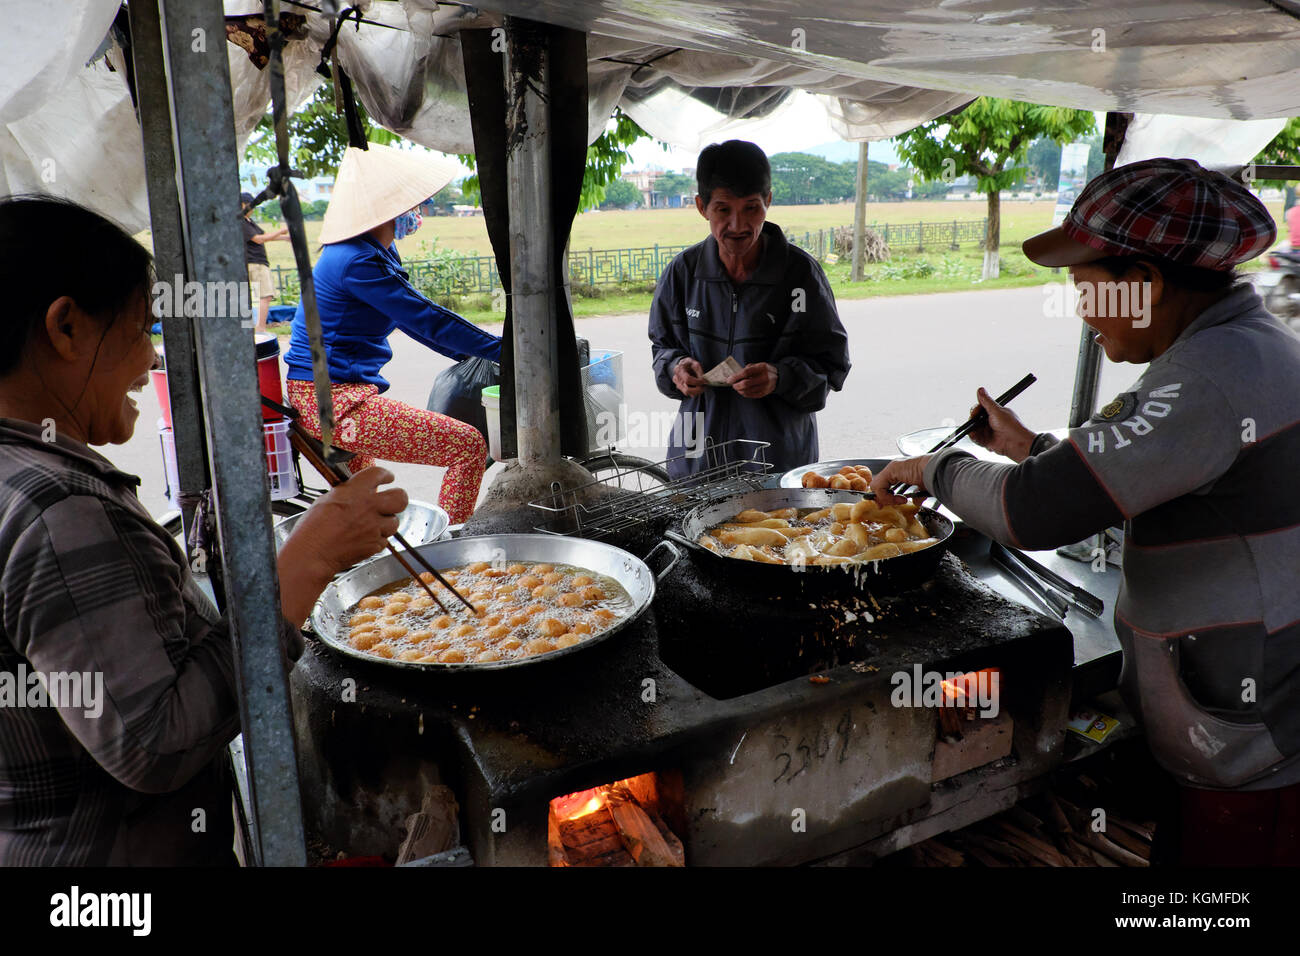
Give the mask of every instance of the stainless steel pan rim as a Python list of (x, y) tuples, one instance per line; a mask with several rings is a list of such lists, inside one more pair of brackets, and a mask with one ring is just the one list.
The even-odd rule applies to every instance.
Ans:
[(811, 471), (828, 478), (839, 472), (845, 466), (866, 465), (875, 475), (895, 458), (853, 458), (817, 462), (795, 468), (782, 474), (778, 484), (783, 488), (802, 488), (802, 478), (807, 472)]
[[(680, 557), (680, 551), (669, 542), (660, 542), (643, 560), (623, 550), (603, 542), (546, 534), (502, 534), (465, 537), (427, 543), (415, 549), (435, 567), (441, 569), (479, 561), (520, 563), (537, 562), (571, 565), (603, 574), (617, 581), (631, 596), (634, 610), (612, 627), (575, 646), (525, 658), (495, 662), (423, 663), (380, 658), (352, 647), (344, 636), (342, 623), (349, 609), (365, 596), (407, 576), (392, 555), (370, 561), (336, 578), (327, 588), (313, 610), (310, 623), (317, 636), (334, 651), (362, 661), (412, 671), (450, 673), (501, 671), (556, 660), (605, 642), (635, 622), (655, 598), (656, 583), (670, 571)], [(667, 565), (656, 574), (647, 564), (661, 548), (668, 554)]]
[(928, 508), (920, 508), (916, 516), (939, 541), (934, 545), (921, 551), (858, 564), (795, 566), (743, 561), (712, 552), (697, 543), (698, 537), (709, 528), (728, 520), (747, 508), (768, 511), (785, 507), (822, 508), (837, 503), (852, 503), (862, 500), (866, 493), (843, 490), (790, 488), (776, 488), (726, 495), (692, 509), (680, 521), (681, 533), (670, 530), (667, 535), (714, 565), (731, 571), (742, 569), (748, 574), (775, 582), (796, 580), (790, 576), (797, 575), (804, 580), (841, 581), (856, 587), (874, 578), (884, 578), (896, 571), (911, 570), (913, 566), (938, 565), (954, 530), (953, 523), (946, 517)]

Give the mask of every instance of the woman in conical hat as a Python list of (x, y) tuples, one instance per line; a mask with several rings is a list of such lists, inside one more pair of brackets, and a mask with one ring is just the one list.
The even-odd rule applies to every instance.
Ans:
[[(428, 347), (457, 360), (473, 356), (499, 361), (501, 340), (425, 297), (412, 286), (393, 244), (420, 226), (417, 207), (451, 181), (457, 170), (456, 164), (421, 151), (371, 144), (367, 149), (347, 148), (319, 237), (324, 247), (312, 273), (328, 360), (339, 447), (358, 453), (351, 466), (355, 472), (377, 459), (446, 467), (438, 501), (454, 523), (466, 520), (473, 511), (487, 458), (482, 434), (472, 425), (382, 396), (390, 385), (379, 373), (393, 355), (387, 337), (398, 328)], [(286, 355), (289, 398), (309, 429), (315, 430), (316, 412), (309, 342), (301, 303), (293, 321), (291, 343)]]

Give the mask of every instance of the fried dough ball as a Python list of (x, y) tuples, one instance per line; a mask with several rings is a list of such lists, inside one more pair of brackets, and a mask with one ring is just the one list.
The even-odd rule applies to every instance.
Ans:
[(855, 471), (861, 476), (870, 484), (873, 477), (873, 473), (869, 467), (864, 465), (855, 466)]
[(485, 639), (492, 642), (500, 641), (508, 637), (511, 632), (511, 628), (505, 625), (497, 625), (490, 628), (484, 635)]
[(556, 637), (568, 631), (568, 626), (563, 622), (555, 618), (548, 618), (541, 621), (538, 625), (538, 631), (549, 637)]
[(421, 650), (432, 654), (443, 650), (451, 646), (451, 642), (445, 638), (441, 638), (423, 642), (420, 646)]
[(529, 622), (531, 615), (524, 613), (519, 613), (511, 616), (506, 623), (513, 628), (521, 627)]
[(769, 519), (772, 515), (767, 512), (755, 509), (746, 509), (737, 514), (733, 521), (745, 524)]
[(479, 574), (491, 567), (490, 562), (475, 562), (466, 566), (465, 571), (472, 574)]
[(529, 615), (533, 615), (544, 612), (548, 609), (548, 605), (541, 602), (536, 602), (524, 608), (523, 612)]
[(444, 614), (435, 618), (432, 622), (432, 627), (439, 629), (445, 629), (451, 627), (454, 622), (454, 618), (449, 615)]
[(581, 642), (582, 638), (580, 635), (570, 632), (562, 635), (556, 639), (555, 643), (557, 649), (561, 649), (573, 646)]
[(439, 653), (439, 662), (444, 663), (461, 663), (465, 662), (467, 656), (466, 651), (460, 648), (450, 648)]
[(359, 602), (358, 607), (365, 609), (378, 609), (383, 607), (386, 601), (382, 598), (377, 596), (369, 596), (364, 598)]
[(859, 475), (854, 475), (849, 478), (851, 491), (865, 492), (869, 490), (870, 486), (869, 482)]
[(477, 631), (475, 625), (467, 623), (456, 628), (455, 632), (456, 636), (465, 637), (473, 634)]
[(552, 564), (538, 564), (531, 568), (530, 573), (537, 576), (545, 575), (554, 571), (556, 567)]
[(846, 476), (850, 476), (856, 473), (855, 466), (849, 465), (845, 465), (838, 470), (837, 474)]
[(413, 644), (419, 644), (432, 638), (432, 633), (426, 630), (422, 630), (411, 633), (407, 636), (407, 640)]
[(802, 486), (805, 488), (825, 488), (829, 486), (829, 479), (824, 476), (812, 471), (804, 473), (802, 480)]
[(490, 662), (502, 660), (502, 653), (496, 649), (487, 649), (479, 652), (474, 659), (478, 662)]
[(431, 572), (426, 571), (419, 574), (419, 579), (427, 584), (433, 584), (436, 580), (436, 576)]
[(532, 589), (540, 586), (543, 584), (541, 577), (531, 574), (520, 577), (516, 583), (518, 587), (523, 588)]
[(366, 623), (373, 622), (377, 619), (377, 615), (373, 613), (358, 613), (353, 615), (350, 622), (354, 627)]
[(600, 608), (593, 611), (593, 616), (602, 622), (607, 623), (611, 622), (617, 617), (616, 613), (609, 609), (605, 608)]
[(472, 652), (476, 653), (486, 649), (486, 643), (482, 640), (474, 640), (465, 642), (464, 649), (468, 652)]
[(523, 650), (526, 655), (531, 656), (547, 653), (556, 649), (556, 645), (553, 641), (539, 638), (531, 640), (523, 646)]
[(476, 604), (481, 604), (490, 602), (493, 598), (492, 592), (480, 590), (473, 593), (467, 596), (470, 602)]
[(556, 603), (561, 606), (566, 607), (575, 607), (580, 606), (585, 602), (580, 593), (576, 592), (568, 592), (558, 596)]
[(387, 603), (400, 603), (404, 604), (409, 602), (413, 599), (413, 595), (405, 591), (396, 591), (387, 596)]
[(542, 585), (533, 589), (531, 593), (533, 597), (544, 599), (553, 599), (560, 594), (559, 590), (552, 585)]
[(592, 585), (584, 588), (579, 592), (582, 598), (588, 602), (595, 602), (603, 600), (607, 597), (604, 589), (597, 585)]
[(377, 656), (387, 659), (392, 659), (394, 656), (394, 651), (392, 647), (385, 643), (380, 643), (371, 648), (371, 653)]
[(422, 651), (415, 649), (403, 650), (396, 659), (404, 661), (415, 661), (424, 656)]
[(879, 507), (875, 499), (867, 498), (859, 502), (854, 503), (850, 510), (850, 520), (854, 522), (863, 522)]
[(370, 630), (352, 634), (349, 641), (352, 647), (363, 651), (371, 649), (382, 640), (379, 632), (374, 630)]
[(843, 475), (837, 474), (830, 479), (830, 488), (834, 490), (851, 490), (851, 484), (848, 478)]
[(595, 583), (594, 579), (590, 576), (585, 574), (575, 575), (572, 580), (572, 584), (575, 588), (579, 588), (591, 585)]
[(408, 627), (397, 625), (395, 626), (386, 626), (381, 629), (381, 635), (386, 640), (400, 639), (408, 633)]
[(554, 571), (542, 575), (542, 580), (545, 585), (556, 585), (563, 581), (565, 576), (562, 572)]
[(494, 627), (502, 623), (503, 615), (499, 614), (491, 614), (483, 617), (482, 620), (483, 625), (490, 627)]
[(525, 573), (526, 567), (522, 564), (517, 563), (509, 565), (506, 569), (507, 573), (511, 575), (520, 575)]
[(503, 651), (511, 651), (519, 649), (522, 645), (522, 641), (514, 637), (509, 637), (499, 643), (499, 648)]
[(583, 620), (572, 625), (571, 632), (581, 635), (589, 635), (592, 631), (591, 625)]
[(409, 604), (410, 611), (420, 611), (427, 610), (435, 606), (433, 600), (426, 595), (422, 595), (412, 600)]

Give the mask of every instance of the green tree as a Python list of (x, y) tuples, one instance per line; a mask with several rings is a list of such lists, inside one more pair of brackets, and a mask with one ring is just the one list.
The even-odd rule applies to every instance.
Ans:
[(778, 204), (803, 204), (838, 201), (853, 195), (856, 162), (837, 164), (815, 155), (796, 152), (777, 153), (769, 157), (772, 173), (773, 203)]
[(655, 179), (652, 188), (653, 192), (665, 200), (670, 197), (685, 196), (694, 196), (697, 192), (697, 182), (694, 177), (681, 173), (673, 173), (669, 172), (661, 175)]
[(642, 199), (640, 191), (631, 183), (620, 178), (606, 187), (604, 201), (599, 205), (603, 209), (613, 209), (640, 206)]
[(1059, 170), (1062, 144), (1048, 138), (1039, 138), (1030, 145), (1027, 154), (1027, 163), (1031, 174), (1037, 181), (1040, 188), (1047, 191), (1055, 189), (1059, 180)]
[[(1291, 165), (1300, 164), (1300, 117), (1289, 119), (1283, 128), (1251, 162), (1255, 164), (1276, 164)], [(1284, 187), (1285, 193), (1284, 209), (1289, 209), (1296, 201), (1295, 183), (1288, 181), (1264, 181)]]
[(976, 176), (978, 190), (986, 194), (988, 209), (988, 236), (984, 260), (983, 278), (998, 276), (998, 250), (1000, 242), (1000, 191), (1021, 182), (1027, 169), (1024, 165), (1030, 145), (1040, 137), (1063, 143), (1095, 131), (1095, 119), (1090, 111), (1037, 105), (981, 96), (958, 114), (930, 121), (896, 137), (898, 155), (926, 179), (949, 182), (966, 173)]
[[(327, 80), (302, 109), (288, 118), (287, 127), (290, 139), (290, 161), (293, 167), (302, 171), (308, 179), (324, 176), (334, 177), (348, 143), (347, 124), (342, 113), (335, 110), (333, 80)], [(270, 113), (262, 116), (245, 149), (245, 161), (252, 165), (270, 167), (278, 163), (274, 129)], [(387, 145), (402, 141), (400, 136), (371, 123), (358, 98), (356, 105), (369, 141)]]
[[(603, 201), (606, 188), (619, 178), (623, 166), (632, 160), (627, 147), (648, 136), (636, 123), (616, 106), (612, 118), (614, 125), (612, 129), (608, 128), (587, 149), (587, 162), (579, 205), (579, 211), (595, 208)], [(462, 183), (462, 190), (469, 201), (476, 203), (481, 201), (474, 154), (463, 154), (458, 157), (472, 172)]]

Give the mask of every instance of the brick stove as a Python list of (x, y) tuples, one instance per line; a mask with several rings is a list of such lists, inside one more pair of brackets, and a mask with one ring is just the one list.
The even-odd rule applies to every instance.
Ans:
[[(1006, 807), (1062, 760), (1073, 657), (1072, 635), (1062, 624), (989, 591), (950, 553), (927, 585), (894, 597), (805, 598), (797, 594), (747, 593), (685, 555), (663, 582), (649, 611), (617, 638), (565, 659), (500, 673), (413, 674), (343, 658), (314, 641), (291, 675), (308, 834), (313, 842), (350, 855), (393, 854), (429, 786), (446, 783), (459, 802), (462, 841), (478, 865), (548, 865), (548, 810), (556, 797), (651, 773), (658, 817), (680, 839), (688, 866), (829, 863), (889, 851)], [(936, 709), (893, 705), (891, 675), (916, 667), (942, 673), (999, 668), (1001, 716), (973, 721), (960, 740), (941, 739)], [(355, 680), (355, 700), (345, 699), (349, 678)]]

